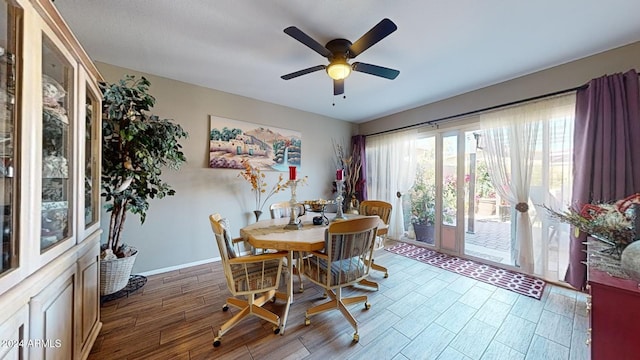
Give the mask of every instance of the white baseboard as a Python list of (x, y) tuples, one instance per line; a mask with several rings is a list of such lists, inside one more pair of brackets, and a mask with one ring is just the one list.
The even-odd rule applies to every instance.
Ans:
[(193, 266), (219, 261), (222, 259), (219, 257), (212, 258), (183, 264), (162, 268), (148, 271), (138, 274), (144, 276), (149, 276), (164, 273), (171, 271), (177, 270)]

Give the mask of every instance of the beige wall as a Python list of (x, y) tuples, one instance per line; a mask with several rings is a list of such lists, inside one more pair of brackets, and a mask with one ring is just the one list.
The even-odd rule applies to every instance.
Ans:
[[(355, 128), (353, 124), (338, 120), (168, 79), (142, 73), (151, 83), (150, 93), (158, 100), (152, 112), (161, 117), (174, 119), (189, 132), (189, 138), (182, 143), (188, 162), (178, 173), (167, 169), (162, 177), (176, 189), (176, 196), (152, 201), (145, 223), (142, 227), (136, 215), (129, 214), (123, 235), (125, 242), (135, 246), (140, 250), (134, 269), (134, 273), (146, 272), (219, 257), (208, 220), (209, 213), (219, 212), (230, 219), (233, 229), (232, 235), (237, 236), (239, 228), (253, 221), (254, 197), (247, 182), (237, 177), (239, 170), (208, 169), (208, 149), (209, 115), (213, 115), (298, 131), (302, 133), (302, 165), (299, 176), (307, 175), (309, 179), (307, 186), (298, 187), (298, 199), (326, 198), (331, 196), (331, 182), (335, 174), (332, 139), (348, 142)], [(107, 82), (116, 82), (126, 74), (142, 75), (138, 72), (102, 63), (96, 63)], [(287, 201), (291, 193), (281, 192), (272, 197), (273, 201)], [(106, 233), (109, 220), (108, 214), (103, 213), (102, 228)], [(274, 183), (279, 172), (268, 172), (270, 183)], [(270, 216), (266, 210), (263, 218)]]
[[(218, 257), (207, 218), (210, 213), (219, 212), (230, 218), (236, 236), (240, 227), (252, 222), (253, 197), (248, 184), (237, 177), (238, 171), (207, 169), (208, 149), (209, 115), (213, 115), (300, 131), (303, 138), (303, 163), (301, 174), (310, 176), (308, 185), (299, 189), (299, 200), (330, 196), (333, 171), (333, 157), (332, 138), (347, 141), (353, 133), (370, 134), (473, 111), (579, 86), (596, 77), (640, 67), (640, 41), (626, 46), (427, 105), (364, 123), (358, 127), (346, 122), (160, 77), (144, 74), (151, 82), (151, 93), (158, 99), (153, 113), (166, 118), (173, 118), (189, 132), (190, 137), (182, 143), (189, 162), (178, 172), (167, 171), (163, 177), (177, 190), (176, 196), (153, 201), (145, 223), (142, 227), (135, 215), (130, 215), (124, 233), (125, 241), (141, 249), (134, 270), (136, 274)], [(125, 74), (141, 75), (137, 72), (98, 62), (98, 67), (108, 82), (115, 82)], [(282, 193), (274, 195), (273, 201), (288, 200), (288, 194)], [(102, 228), (106, 231), (109, 217), (103, 213)], [(269, 173), (273, 183), (278, 173)]]
[(640, 70), (640, 41), (632, 44), (588, 57), (538, 72), (437, 102), (360, 124), (359, 133), (366, 135), (417, 124), (423, 122), (470, 112), (558, 91), (572, 88), (585, 84), (590, 80), (604, 75), (619, 72), (624, 72), (633, 68)]

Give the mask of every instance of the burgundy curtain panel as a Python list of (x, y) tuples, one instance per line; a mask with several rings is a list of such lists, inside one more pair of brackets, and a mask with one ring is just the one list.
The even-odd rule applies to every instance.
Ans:
[[(579, 211), (585, 203), (596, 202), (611, 202), (640, 191), (640, 100), (638, 75), (634, 69), (622, 74), (620, 73), (591, 80), (587, 87), (577, 91), (574, 142), (574, 179), (572, 195), (572, 206)], [(570, 260), (565, 280), (577, 289), (584, 289), (586, 282), (586, 267), (583, 263), (586, 259), (584, 242), (586, 238), (585, 233), (576, 238), (572, 231), (570, 246)]]
[(359, 201), (367, 200), (366, 171), (365, 141), (365, 135), (354, 135), (351, 139), (352, 155), (359, 158), (361, 162), (361, 166), (359, 180), (356, 186), (357, 196)]

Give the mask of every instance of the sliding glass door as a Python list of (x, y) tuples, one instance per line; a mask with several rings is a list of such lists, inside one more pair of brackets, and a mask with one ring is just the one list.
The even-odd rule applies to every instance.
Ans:
[[(413, 186), (403, 197), (403, 205), (406, 234), (403, 240), (412, 242), (454, 255), (459, 255), (500, 266), (518, 268), (517, 214), (513, 205), (500, 196), (495, 180), (490, 174), (489, 157), (480, 123), (476, 122), (462, 127), (428, 131), (421, 134), (417, 141), (417, 155), (416, 180)], [(528, 210), (531, 226), (534, 266), (532, 274), (556, 282), (562, 279), (568, 263), (569, 230), (567, 225), (559, 222), (550, 217), (545, 207), (561, 210), (566, 209), (570, 201), (572, 178), (571, 173), (573, 116), (550, 118), (541, 122), (536, 134), (536, 143), (529, 191)], [(507, 179), (518, 164), (505, 152), (503, 162), (507, 164)]]
[(459, 182), (459, 161), (458, 156), (460, 152), (458, 143), (460, 138), (457, 131), (441, 134), (442, 139), (441, 144), (441, 157), (442, 165), (439, 172), (440, 176), (440, 191), (438, 194), (438, 199), (441, 206), (439, 223), (441, 232), (440, 240), (440, 249), (445, 251), (450, 254), (458, 255), (462, 248), (459, 243), (459, 232), (457, 226), (460, 222), (458, 222), (461, 196), (464, 191)]
[(410, 215), (405, 217), (405, 228), (409, 229), (406, 240), (415, 241), (421, 244), (456, 255), (460, 253), (462, 248), (459, 240), (461, 232), (458, 227), (459, 210), (463, 204), (458, 182), (459, 175), (459, 133), (457, 130), (444, 133), (430, 133), (424, 134), (417, 140), (417, 165), (416, 182), (403, 199), (404, 213)]
[(475, 129), (464, 131), (465, 147), (463, 158), (464, 163), (466, 188), (464, 200), (465, 210), (463, 214), (465, 227), (464, 236), (464, 255), (506, 265), (514, 265), (511, 255), (515, 230), (515, 225), (512, 221), (512, 207), (505, 201), (501, 199), (492, 182), (489, 174), (480, 129)]
[(426, 135), (419, 138), (416, 142), (417, 161), (416, 166), (416, 178), (414, 184), (403, 198), (403, 211), (405, 215), (405, 229), (408, 229), (408, 238), (424, 245), (432, 246), (436, 246), (436, 136), (434, 135)]

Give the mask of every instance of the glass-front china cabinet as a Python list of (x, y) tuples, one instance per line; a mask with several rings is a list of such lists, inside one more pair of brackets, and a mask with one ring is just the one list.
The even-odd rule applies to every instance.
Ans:
[(17, 41), (21, 32), (21, 27), (19, 23), (19, 9), (5, 3), (0, 11), (0, 130), (0, 176), (3, 180), (0, 184), (0, 200), (2, 204), (2, 256), (0, 260), (0, 275), (18, 267), (18, 246), (15, 233), (16, 219), (16, 211), (17, 181), (18, 177), (16, 166), (18, 162), (14, 149), (16, 137), (18, 110), (16, 86), (18, 80), (16, 71), (18, 60), (16, 56)]
[[(6, 346), (0, 346), (0, 359), (86, 359), (100, 330), (99, 305), (100, 173), (101, 97), (98, 85), (101, 75), (50, 0), (0, 0), (0, 179), (0, 200), (2, 205), (0, 275), (0, 338)], [(41, 341), (42, 346), (19, 346), (35, 339)]]

